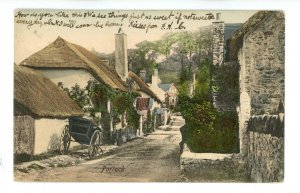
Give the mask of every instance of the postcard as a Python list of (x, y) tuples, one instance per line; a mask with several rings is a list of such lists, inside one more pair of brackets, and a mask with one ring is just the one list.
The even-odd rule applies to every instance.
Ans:
[(49, 9), (15, 9), (14, 15), (14, 181), (28, 182), (282, 182), (284, 178), (284, 123), (285, 101), (285, 15), (283, 11), (193, 10), (111, 10)]

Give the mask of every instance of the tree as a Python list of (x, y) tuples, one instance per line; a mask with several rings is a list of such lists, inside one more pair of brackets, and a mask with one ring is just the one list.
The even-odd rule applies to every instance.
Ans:
[(74, 100), (80, 108), (84, 109), (85, 106), (89, 105), (89, 99), (86, 91), (85, 90), (85, 89), (80, 88), (80, 87), (77, 83), (72, 87), (70, 89), (66, 88), (63, 87), (63, 83), (59, 81), (58, 86), (68, 94), (70, 98)]
[(137, 44), (136, 43), (136, 47), (138, 48), (129, 50), (128, 55), (128, 62), (132, 67), (132, 71), (133, 71), (138, 74), (142, 69), (146, 70), (146, 80), (150, 80), (150, 78), (157, 64), (156, 65), (156, 60), (159, 54), (157, 50), (157, 46), (155, 42), (144, 41)]

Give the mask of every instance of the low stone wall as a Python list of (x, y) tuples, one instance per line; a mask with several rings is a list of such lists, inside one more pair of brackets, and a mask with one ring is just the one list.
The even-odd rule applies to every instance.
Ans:
[(250, 174), (251, 180), (257, 182), (279, 182), (283, 181), (284, 175), (284, 114), (278, 115), (272, 115), (252, 116), (249, 121), (248, 126), (249, 135), (248, 154), (248, 167)]
[(15, 161), (21, 160), (22, 161), (26, 161), (31, 159), (34, 154), (35, 140), (34, 141), (35, 135), (35, 127), (34, 120), (32, 117), (28, 116), (15, 116), (14, 119), (14, 153)]
[(180, 157), (180, 167), (182, 172), (189, 180), (193, 181), (212, 182), (217, 182), (222, 181), (231, 182), (229, 181), (236, 182), (247, 181), (248, 176), (244, 166), (244, 162), (240, 162), (237, 154), (230, 154), (208, 153), (194, 153), (190, 151), (185, 143), (182, 155)]
[(120, 145), (137, 137), (136, 133), (138, 132), (135, 129), (131, 128), (121, 128), (123, 129), (118, 129), (114, 134), (114, 140), (116, 141), (117, 145)]

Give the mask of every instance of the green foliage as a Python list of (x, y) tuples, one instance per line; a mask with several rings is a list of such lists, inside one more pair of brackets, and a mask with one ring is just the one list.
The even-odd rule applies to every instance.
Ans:
[(102, 84), (99, 84), (94, 81), (89, 81), (87, 87), (85, 88), (88, 94), (88, 95), (93, 107), (89, 110), (92, 112), (92, 115), (97, 112), (105, 112), (107, 107), (107, 103), (109, 99), (113, 94), (113, 93), (112, 89), (111, 89), (106, 86)]
[(212, 103), (211, 75), (214, 75), (212, 71), (212, 66), (208, 60), (206, 60), (198, 66), (200, 67), (196, 74), (196, 87), (194, 95), (190, 98), (189, 93), (189, 81), (183, 81), (179, 87), (179, 92), (177, 108), (176, 110), (181, 112), (186, 121), (186, 142), (192, 151), (197, 152), (209, 152), (230, 153), (238, 151), (238, 123), (237, 114), (234, 112), (217, 112)]
[(211, 101), (211, 80), (210, 76), (211, 76), (210, 70), (210, 66), (208, 64), (204, 63), (203, 62), (203, 67), (202, 65), (196, 74), (196, 82), (195, 93), (195, 97), (203, 99), (209, 101)]
[(197, 98), (191, 98), (187, 96), (185, 96), (179, 95), (178, 104), (178, 109), (183, 115), (186, 121), (186, 127), (194, 129), (200, 132), (201, 131), (211, 131), (214, 129), (214, 125), (216, 117), (216, 113), (215, 110), (210, 102), (202, 100), (198, 100)]
[[(159, 67), (161, 69), (165, 68), (168, 69), (168, 66), (180, 65), (173, 69), (177, 72), (185, 70), (189, 75), (192, 68), (200, 64), (203, 59), (207, 58), (211, 58), (211, 38), (212, 40), (211, 30), (206, 29), (204, 30), (200, 30), (194, 33), (185, 31), (183, 32), (169, 33), (165, 35), (159, 40), (153, 42), (145, 41), (136, 44), (136, 49), (132, 49), (128, 50), (128, 62), (132, 67), (132, 71), (138, 74), (141, 69), (145, 69), (147, 74), (146, 75), (146, 81), (149, 81), (155, 67)], [(161, 55), (165, 56), (165, 60), (161, 62), (157, 59), (161, 59)], [(173, 61), (175, 57), (177, 61)], [(184, 80), (187, 79), (183, 76)], [(170, 62), (167, 61), (170, 59)]]
[(145, 123), (144, 133), (145, 131), (145, 133), (149, 133), (153, 131), (153, 119), (151, 113), (151, 112), (149, 109), (147, 112), (147, 119)]
[(183, 67), (182, 71), (178, 74), (179, 82), (181, 84), (189, 80), (190, 80), (191, 74), (188, 68), (187, 67)]
[(140, 116), (134, 108), (133, 106), (127, 111), (127, 115), (126, 120), (128, 124), (129, 127), (133, 127), (135, 129), (139, 128), (139, 120)]
[(115, 115), (118, 116), (124, 114), (126, 111), (126, 117), (125, 117), (129, 127), (138, 128), (139, 126), (139, 115), (135, 109), (133, 105), (134, 101), (137, 96), (135, 93), (125, 92), (116, 92), (112, 99), (114, 116)]
[(230, 63), (225, 65), (219, 66), (213, 66), (212, 72), (213, 74), (213, 80), (212, 85), (215, 92), (217, 92), (220, 99), (226, 101), (237, 103), (239, 102), (239, 67), (238, 63)]
[(212, 130), (189, 129), (187, 135), (187, 143), (191, 150), (195, 152), (204, 152), (225, 153), (237, 153), (239, 145), (238, 130), (237, 131), (238, 125), (237, 114), (230, 112), (217, 112)]
[(155, 67), (157, 67), (156, 60), (159, 54), (158, 52), (157, 43), (154, 42), (144, 41), (139, 43), (135, 46), (138, 48), (129, 50), (128, 55), (128, 63), (131, 64), (132, 68), (133, 71), (138, 74), (140, 70), (145, 69), (146, 71), (146, 79), (149, 81)]
[(179, 73), (175, 71), (171, 71), (163, 72), (160, 71), (159, 75), (162, 83), (176, 83), (174, 84), (178, 83), (178, 79)]
[[(90, 113), (90, 116), (94, 117), (95, 121), (99, 122), (106, 128), (110, 127), (109, 123), (112, 117), (113, 119), (113, 126), (121, 122), (120, 118), (118, 117), (126, 112), (127, 114), (126, 119), (128, 123), (128, 126), (132, 127), (137, 129), (139, 125), (139, 116), (135, 109), (133, 105), (135, 99), (138, 95), (136, 93), (128, 92), (123, 92), (114, 90), (110, 88), (103, 84), (101, 84), (95, 81), (89, 81), (86, 88), (80, 88), (80, 86), (76, 84), (72, 89), (64, 88), (61, 82), (57, 85), (66, 92), (67, 92), (70, 97), (85, 111)], [(96, 120), (95, 114), (99, 112), (103, 113), (102, 114), (102, 120)], [(107, 111), (107, 103), (110, 99), (111, 103), (111, 115)]]
[[(179, 100), (181, 98), (181, 97), (185, 97), (189, 96), (189, 88), (190, 82), (188, 81), (184, 81), (184, 82), (180, 84), (176, 87), (178, 87), (178, 94)], [(181, 101), (182, 100), (180, 100), (179, 101), (179, 105)], [(181, 105), (177, 106), (180, 107), (180, 106)]]
[(85, 89), (79, 88), (81, 87), (77, 84), (69, 89), (64, 87), (62, 82), (59, 82), (58, 85), (58, 87), (65, 91), (69, 96), (69, 97), (75, 101), (80, 108), (84, 108), (85, 106), (89, 104), (89, 100), (87, 92), (86, 93)]

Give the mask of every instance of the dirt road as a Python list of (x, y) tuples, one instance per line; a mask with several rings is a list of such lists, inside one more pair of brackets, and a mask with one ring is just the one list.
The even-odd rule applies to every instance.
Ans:
[(62, 182), (138, 182), (173, 182), (179, 179), (180, 175), (179, 158), (179, 143), (181, 139), (180, 133), (176, 128), (176, 131), (157, 131), (146, 137), (134, 140), (123, 145), (116, 149), (109, 155), (101, 156), (97, 159), (82, 162), (78, 165), (73, 166), (48, 168), (38, 170), (27, 173), (23, 173), (19, 171), (15, 171), (15, 180), (20, 181), (44, 181), (53, 182), (57, 181)]

